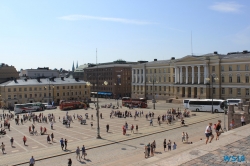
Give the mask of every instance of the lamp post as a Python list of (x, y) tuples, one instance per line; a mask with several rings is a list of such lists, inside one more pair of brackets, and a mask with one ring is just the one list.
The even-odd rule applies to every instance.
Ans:
[[(213, 106), (213, 100), (214, 96), (212, 95), (214, 94), (213, 91), (213, 82), (217, 81), (215, 80), (220, 80), (218, 78), (213, 76), (214, 75), (211, 75), (212, 89), (211, 88), (212, 93), (211, 98), (212, 96), (212, 108), (211, 113), (213, 114), (214, 113)], [(211, 78), (207, 78), (205, 79), (209, 81), (210, 79)]]
[[(159, 83), (157, 81), (156, 82), (153, 74), (153, 83), (152, 81), (153, 85), (153, 108), (155, 111), (155, 91), (154, 93), (155, 87), (155, 83)], [(148, 82), (151, 83), (151, 81)]]

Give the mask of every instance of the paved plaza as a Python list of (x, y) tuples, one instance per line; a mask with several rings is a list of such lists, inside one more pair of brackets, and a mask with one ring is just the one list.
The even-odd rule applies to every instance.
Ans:
[[(198, 141), (203, 135), (204, 126), (211, 120), (215, 121), (223, 118), (223, 114), (213, 114), (200, 112), (193, 116), (184, 120), (188, 125), (188, 127), (180, 127), (180, 121), (170, 125), (164, 123), (160, 126), (156, 123), (158, 115), (162, 115), (165, 114), (167, 109), (180, 107), (183, 110), (180, 105), (179, 105), (160, 102), (155, 105), (157, 110), (147, 109), (131, 109), (123, 108), (118, 110), (124, 111), (127, 110), (132, 112), (132, 116), (134, 114), (135, 110), (144, 111), (144, 115), (150, 111), (155, 113), (154, 126), (149, 126), (149, 122), (145, 117), (140, 117), (135, 120), (132, 118), (119, 118), (115, 117), (111, 119), (109, 116), (112, 109), (108, 108), (101, 108), (100, 111), (103, 115), (103, 119), (100, 119), (101, 135), (102, 139), (96, 139), (96, 122), (95, 109), (81, 110), (73, 110), (69, 111), (69, 115), (81, 115), (84, 117), (85, 113), (89, 113), (89, 119), (92, 113), (94, 116), (94, 120), (88, 120), (86, 125), (82, 125), (75, 119), (70, 128), (66, 128), (58, 119), (59, 115), (61, 118), (66, 115), (66, 111), (60, 111), (59, 109), (42, 111), (44, 115), (52, 113), (56, 116), (56, 122), (54, 125), (54, 130), (50, 130), (50, 123), (35, 123), (36, 130), (39, 131), (41, 126), (46, 127), (49, 135), (53, 132), (55, 138), (53, 144), (48, 144), (46, 139), (47, 135), (42, 135), (34, 136), (29, 134), (28, 128), (33, 123), (29, 121), (21, 125), (16, 125), (12, 119), (11, 124), (11, 132), (7, 131), (7, 135), (1, 137), (1, 142), (4, 142), (6, 146), (6, 154), (0, 154), (1, 163), (10, 165), (21, 164), (27, 165), (27, 162), (32, 155), (38, 160), (36, 165), (43, 165), (47, 162), (53, 162), (53, 165), (61, 165), (67, 162), (67, 158), (70, 157), (74, 160), (73, 165), (84, 163), (90, 165), (100, 165), (109, 163), (109, 166), (115, 160), (124, 156), (130, 157), (132, 161), (136, 162), (139, 159), (143, 159), (143, 150), (145, 143), (155, 140), (161, 148), (162, 139), (167, 136), (167, 139), (175, 140), (181, 146), (180, 137), (183, 129), (187, 131), (193, 138), (193, 141)], [(78, 162), (75, 159), (75, 150), (77, 146), (82, 146), (83, 143), (86, 147), (88, 152), (89, 160)], [(139, 128), (139, 132), (133, 135), (129, 130), (126, 136), (122, 135), (122, 127), (125, 123), (126, 121), (129, 126), (138, 124)], [(68, 149), (66, 152), (61, 150), (59, 141), (61, 138), (68, 139)], [(100, 105), (111, 103), (115, 104), (115, 100), (105, 100), (101, 99)], [(24, 146), (22, 139), (24, 135), (27, 137), (27, 146)], [(14, 139), (14, 146), (12, 149), (9, 141), (12, 136)], [(106, 124), (109, 124), (110, 128), (109, 134), (106, 131)], [(93, 122), (94, 126), (91, 129), (90, 122)], [(45, 160), (40, 160), (50, 157), (55, 157)], [(92, 103), (90, 107), (94, 107)], [(160, 150), (159, 153), (163, 153)], [(35, 113), (39, 114), (40, 112)]]

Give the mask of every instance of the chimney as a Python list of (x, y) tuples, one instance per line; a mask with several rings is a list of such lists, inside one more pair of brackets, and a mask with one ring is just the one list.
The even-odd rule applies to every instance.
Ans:
[(175, 60), (175, 57), (171, 57), (171, 60)]
[(61, 80), (64, 81), (64, 77), (61, 77)]
[(214, 51), (214, 54), (218, 54), (218, 52), (216, 51)]
[(79, 78), (75, 78), (75, 79), (78, 83), (79, 79)]
[(244, 54), (249, 52), (247, 50), (243, 50), (243, 54)]
[(37, 81), (40, 82), (40, 77), (37, 77)]
[(157, 61), (157, 59), (154, 59), (154, 61)]
[(17, 83), (18, 83), (16, 79), (17, 78), (14, 78), (14, 82)]
[(27, 81), (27, 78), (23, 79), (26, 81)]

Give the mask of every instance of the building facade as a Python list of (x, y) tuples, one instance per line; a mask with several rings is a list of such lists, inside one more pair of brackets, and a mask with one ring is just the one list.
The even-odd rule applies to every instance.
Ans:
[(39, 79), (21, 79), (10, 81), (0, 84), (0, 94), (1, 106), (11, 107), (15, 104), (27, 103), (40, 102), (46, 103), (53, 102), (58, 104), (60, 100), (81, 100), (90, 99), (90, 89), (84, 81), (80, 80), (61, 77), (62, 78)]
[(132, 97), (137, 98), (144, 97), (150, 99), (154, 97), (157, 99), (184, 98), (215, 98), (219, 99), (238, 98), (243, 99), (243, 101), (249, 101), (250, 97), (249, 95), (250, 57), (250, 52), (246, 51), (240, 52), (229, 53), (226, 55), (219, 54), (216, 52), (200, 56), (188, 56), (178, 59), (173, 58), (169, 60), (165, 60), (149, 62), (143, 65), (132, 65)]
[(47, 67), (43, 67), (45, 68), (29, 69), (21, 70), (19, 76), (20, 74), (20, 77), (36, 78), (38, 77), (47, 78), (51, 77), (55, 77), (59, 78), (59, 70), (52, 70)]
[(6, 64), (2, 63), (0, 65), (0, 83), (2, 83), (10, 80), (15, 78), (19, 78), (19, 76), (17, 71), (15, 67), (14, 66), (10, 66)]

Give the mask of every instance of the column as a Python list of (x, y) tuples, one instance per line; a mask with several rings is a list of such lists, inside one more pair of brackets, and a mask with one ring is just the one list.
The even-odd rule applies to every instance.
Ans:
[(192, 84), (194, 84), (194, 66), (190, 66), (192, 67)]
[(177, 67), (175, 67), (175, 83), (177, 83)]
[(182, 65), (180, 68), (180, 83), (182, 84), (183, 83), (182, 70)]
[(186, 84), (188, 84), (188, 66), (184, 66), (186, 67)]
[(134, 79), (134, 69), (132, 69), (132, 82), (133, 84), (135, 80)]
[(206, 75), (207, 72), (207, 69), (206, 64), (202, 67), (204, 67), (204, 84), (206, 84), (207, 73)]
[(135, 82), (136, 84), (138, 80), (137, 69), (135, 69)]
[(177, 83), (179, 83), (179, 67), (177, 67)]
[(141, 69), (138, 69), (139, 73), (139, 83), (141, 83)]
[(200, 84), (200, 66), (198, 66), (198, 84)]
[(143, 83), (145, 83), (146, 78), (145, 67), (143, 69)]

